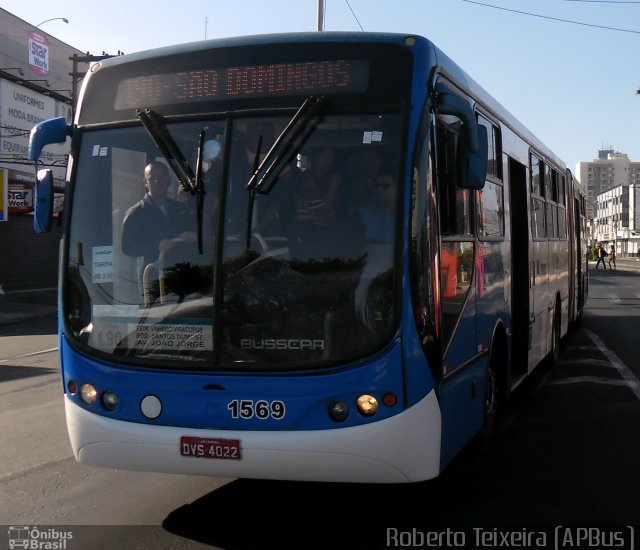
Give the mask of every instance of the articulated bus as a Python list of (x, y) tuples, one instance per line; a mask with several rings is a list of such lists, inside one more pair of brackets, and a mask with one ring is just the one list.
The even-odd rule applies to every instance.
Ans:
[[(584, 198), (566, 165), (444, 54), (424, 37), (397, 34), (324, 32), (244, 37), (198, 42), (112, 58), (94, 64), (85, 78), (72, 124), (52, 118), (32, 130), (29, 157), (36, 162), (45, 145), (71, 139), (60, 266), (59, 325), (62, 375), (68, 432), (78, 462), (121, 469), (253, 478), (380, 483), (416, 482), (436, 477), (466, 444), (490, 434), (501, 403), (540, 363), (557, 359), (561, 339), (580, 317), (586, 297)], [(47, 229), (50, 186), (48, 171), (39, 170), (37, 229)], [(128, 229), (128, 220), (143, 204), (154, 215)], [(161, 178), (168, 190), (161, 200), (152, 185)], [(170, 198), (173, 214), (167, 217), (160, 207)]]

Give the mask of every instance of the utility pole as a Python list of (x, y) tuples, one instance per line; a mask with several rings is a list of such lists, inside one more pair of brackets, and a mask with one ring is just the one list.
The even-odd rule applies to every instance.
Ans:
[(318, 5), (317, 3), (318, 8), (317, 15), (317, 31), (319, 31), (320, 32), (324, 30), (324, 0), (318, 0)]
[[(76, 110), (78, 91), (78, 83), (85, 75), (87, 71), (78, 71), (78, 67), (79, 63), (88, 63), (100, 61), (115, 56), (104, 52), (102, 55), (92, 55), (87, 52), (87, 54), (82, 56), (75, 54), (69, 58), (73, 63), (73, 71), (69, 74), (72, 78), (72, 87), (71, 91), (72, 105), (72, 111), (74, 116)], [(119, 50), (117, 55), (121, 55), (124, 53)]]

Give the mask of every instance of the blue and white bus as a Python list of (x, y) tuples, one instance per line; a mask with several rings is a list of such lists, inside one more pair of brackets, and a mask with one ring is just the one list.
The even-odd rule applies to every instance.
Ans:
[[(108, 59), (93, 65), (84, 80), (72, 125), (59, 118), (42, 122), (32, 130), (29, 155), (36, 162), (45, 144), (71, 139), (60, 269), (60, 351), (67, 424), (75, 456), (82, 463), (113, 468), (251, 478), (383, 483), (414, 482), (436, 477), (467, 443), (490, 432), (500, 404), (544, 360), (556, 359), (561, 338), (580, 316), (586, 296), (584, 201), (566, 165), (431, 42), (415, 35), (325, 32), (245, 37), (186, 44)], [(150, 166), (162, 165), (174, 214), (165, 218), (151, 190)], [(38, 229), (48, 227), (48, 176), (40, 171)], [(126, 228), (132, 205), (146, 203), (156, 217), (132, 230)]]

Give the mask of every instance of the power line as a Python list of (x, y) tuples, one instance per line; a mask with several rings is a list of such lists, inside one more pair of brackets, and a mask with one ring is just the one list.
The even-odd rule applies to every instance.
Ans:
[(361, 31), (364, 32), (364, 30), (357, 17), (349, 2), (349, 0), (345, 0), (345, 1), (357, 23), (360, 28)]
[(640, 31), (636, 30), (618, 28), (581, 22), (559, 18), (521, 11), (488, 4), (473, 0), (461, 0), (464, 2), (499, 10), (506, 11), (539, 18), (572, 24), (603, 29), (636, 34), (640, 34)]

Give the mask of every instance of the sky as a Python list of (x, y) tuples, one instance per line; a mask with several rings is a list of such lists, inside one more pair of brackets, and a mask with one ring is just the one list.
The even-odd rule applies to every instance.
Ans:
[[(429, 38), (512, 113), (573, 170), (577, 162), (591, 162), (601, 149), (613, 149), (627, 154), (632, 161), (640, 162), (640, 82), (640, 1), (566, 0), (325, 0), (324, 29), (330, 31), (377, 31), (419, 34)], [(51, 18), (66, 18), (69, 22), (57, 19), (42, 24), (40, 29), (76, 48), (97, 55), (121, 51), (129, 53), (172, 44), (240, 35), (295, 31), (317, 31), (319, 0), (133, 0), (125, 3), (90, 0), (4, 0), (1, 7), (35, 26)]]

